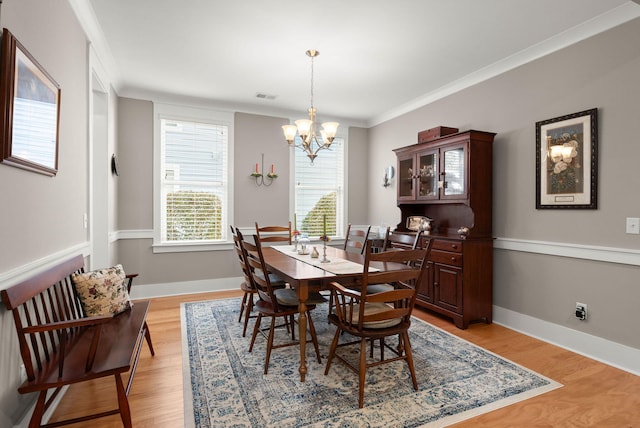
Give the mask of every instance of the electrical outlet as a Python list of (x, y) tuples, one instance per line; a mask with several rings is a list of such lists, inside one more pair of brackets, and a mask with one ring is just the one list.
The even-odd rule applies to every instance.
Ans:
[(582, 303), (576, 302), (575, 309), (575, 315), (579, 320), (583, 321), (587, 319), (587, 305)]
[(626, 233), (629, 234), (640, 234), (640, 218), (626, 218)]

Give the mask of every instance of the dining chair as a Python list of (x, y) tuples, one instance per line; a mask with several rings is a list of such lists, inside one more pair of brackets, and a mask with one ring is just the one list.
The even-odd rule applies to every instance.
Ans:
[(387, 227), (384, 240), (383, 247), (383, 251), (387, 251), (393, 249), (417, 249), (420, 239), (421, 233), (421, 230), (416, 233), (410, 233), (390, 232), (390, 228)]
[[(406, 250), (408, 249), (413, 250), (417, 248), (420, 240), (421, 233), (420, 231), (414, 234), (390, 233), (390, 228), (387, 226), (382, 251), (389, 251)], [(367, 293), (378, 293), (384, 291), (389, 291), (394, 288), (393, 284), (385, 284), (382, 283), (378, 284), (371, 284), (368, 289)]]
[(345, 236), (344, 249), (346, 251), (352, 251), (356, 250), (361, 254), (363, 254), (366, 247), (366, 243), (368, 238), (371, 227), (370, 225), (365, 228), (367, 229), (351, 229), (352, 225), (348, 224)]
[(250, 274), (248, 265), (246, 261), (246, 255), (242, 246), (242, 238), (238, 235), (239, 231), (232, 226), (231, 227), (235, 249), (243, 275), (243, 280), (240, 285), (240, 288), (243, 293), (238, 321), (241, 322), (244, 314), (244, 324), (242, 337), (245, 337), (249, 318), (256, 316), (250, 314), (253, 310), (254, 302), (254, 297), (257, 292)]
[[(415, 302), (417, 288), (425, 276), (426, 262), (433, 244), (431, 239), (426, 249), (414, 249), (376, 253), (365, 251), (365, 257), (362, 286), (362, 290), (355, 290), (336, 282), (330, 283), (331, 298), (335, 306), (328, 316), (328, 321), (337, 327), (329, 352), (325, 373), (327, 375), (335, 357), (359, 375), (359, 395), (358, 404), (361, 409), (364, 404), (364, 393), (366, 372), (368, 368), (395, 361), (404, 360), (408, 365), (414, 389), (418, 389), (410, 341), (408, 332), (411, 324), (411, 315)], [(346, 354), (342, 355), (337, 351), (338, 348), (360, 344), (358, 364), (352, 363)], [(397, 263), (405, 265), (396, 270), (369, 271), (369, 267), (372, 262)], [(366, 346), (368, 341), (380, 340), (380, 359), (367, 358)], [(368, 285), (377, 283), (388, 283), (396, 285), (393, 290), (370, 294), (366, 292)], [(397, 345), (394, 349), (383, 340), (391, 336), (398, 336)], [(357, 339), (342, 343), (338, 343), (343, 332)], [(384, 359), (384, 348), (390, 349), (394, 356)]]
[[(248, 352), (252, 352), (258, 332), (262, 334), (267, 341), (267, 346), (264, 369), (264, 374), (267, 374), (272, 350), (283, 347), (299, 345), (299, 341), (295, 339), (295, 316), (298, 312), (298, 301), (297, 292), (290, 288), (274, 288), (268, 275), (260, 275), (255, 273), (259, 271), (268, 272), (264, 259), (260, 239), (254, 234), (255, 245), (242, 239), (242, 246), (246, 253), (248, 266), (259, 297), (255, 305), (258, 314), (254, 327), (250, 345)], [(313, 304), (307, 304), (306, 314), (309, 332), (313, 343), (319, 364), (322, 363), (314, 324), (310, 312), (317, 307)], [(291, 341), (274, 345), (275, 328), (290, 325)], [(271, 319), (268, 334), (261, 328), (261, 320), (266, 317)], [(275, 321), (279, 318), (283, 319), (284, 323), (277, 326)]]
[[(243, 337), (245, 337), (249, 318), (254, 318), (257, 316), (252, 314), (254, 305), (255, 297), (257, 290), (250, 272), (245, 251), (242, 247), (242, 243), (243, 237), (239, 229), (230, 226), (232, 232), (235, 249), (243, 275), (243, 280), (240, 285), (241, 292), (243, 291), (238, 322), (242, 321), (244, 315)], [(269, 274), (271, 282), (273, 288), (283, 288), (287, 285), (283, 280), (273, 274)], [(259, 275), (265, 275), (260, 271)]]
[(288, 226), (266, 226), (260, 227), (255, 221), (256, 233), (259, 238), (261, 242), (288, 242), (289, 246), (292, 244), (292, 235), (291, 222), (288, 223)]

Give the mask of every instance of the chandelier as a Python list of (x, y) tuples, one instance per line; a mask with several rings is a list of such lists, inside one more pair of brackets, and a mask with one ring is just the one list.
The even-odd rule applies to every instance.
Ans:
[[(319, 55), (319, 51), (315, 50), (307, 50), (305, 54), (311, 58), (311, 88), (310, 107), (308, 111), (309, 118), (296, 120), (295, 125), (286, 125), (282, 126), (285, 138), (289, 145), (297, 147), (305, 151), (312, 164), (320, 150), (329, 148), (335, 137), (339, 123), (337, 122), (326, 122), (321, 124), (322, 128), (318, 134), (317, 125), (315, 121), (316, 114), (316, 110), (313, 104), (313, 99), (314, 93), (313, 89), (314, 77), (314, 58)], [(295, 144), (296, 133), (300, 136), (301, 144)]]

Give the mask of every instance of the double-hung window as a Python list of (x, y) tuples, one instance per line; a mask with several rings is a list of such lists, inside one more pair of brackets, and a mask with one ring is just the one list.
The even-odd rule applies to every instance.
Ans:
[(155, 173), (154, 248), (163, 248), (177, 251), (181, 248), (192, 250), (195, 244), (207, 250), (207, 244), (228, 243), (229, 220), (232, 203), (229, 165), (231, 165), (233, 116), (226, 113), (161, 104), (154, 104), (155, 146)]
[[(317, 239), (324, 234), (326, 218), (326, 232), (329, 237), (343, 236), (344, 230), (345, 206), (345, 142), (343, 138), (336, 137), (329, 149), (321, 150), (312, 164), (303, 150), (295, 148), (294, 203), (294, 211), (296, 215), (296, 228), (302, 233), (306, 233), (310, 239)], [(298, 140), (296, 144), (300, 143), (298, 136)]]

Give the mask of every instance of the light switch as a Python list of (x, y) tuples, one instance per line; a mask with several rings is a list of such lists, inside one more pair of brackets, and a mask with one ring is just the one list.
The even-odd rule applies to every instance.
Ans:
[(640, 218), (626, 218), (626, 233), (629, 234), (640, 234)]

